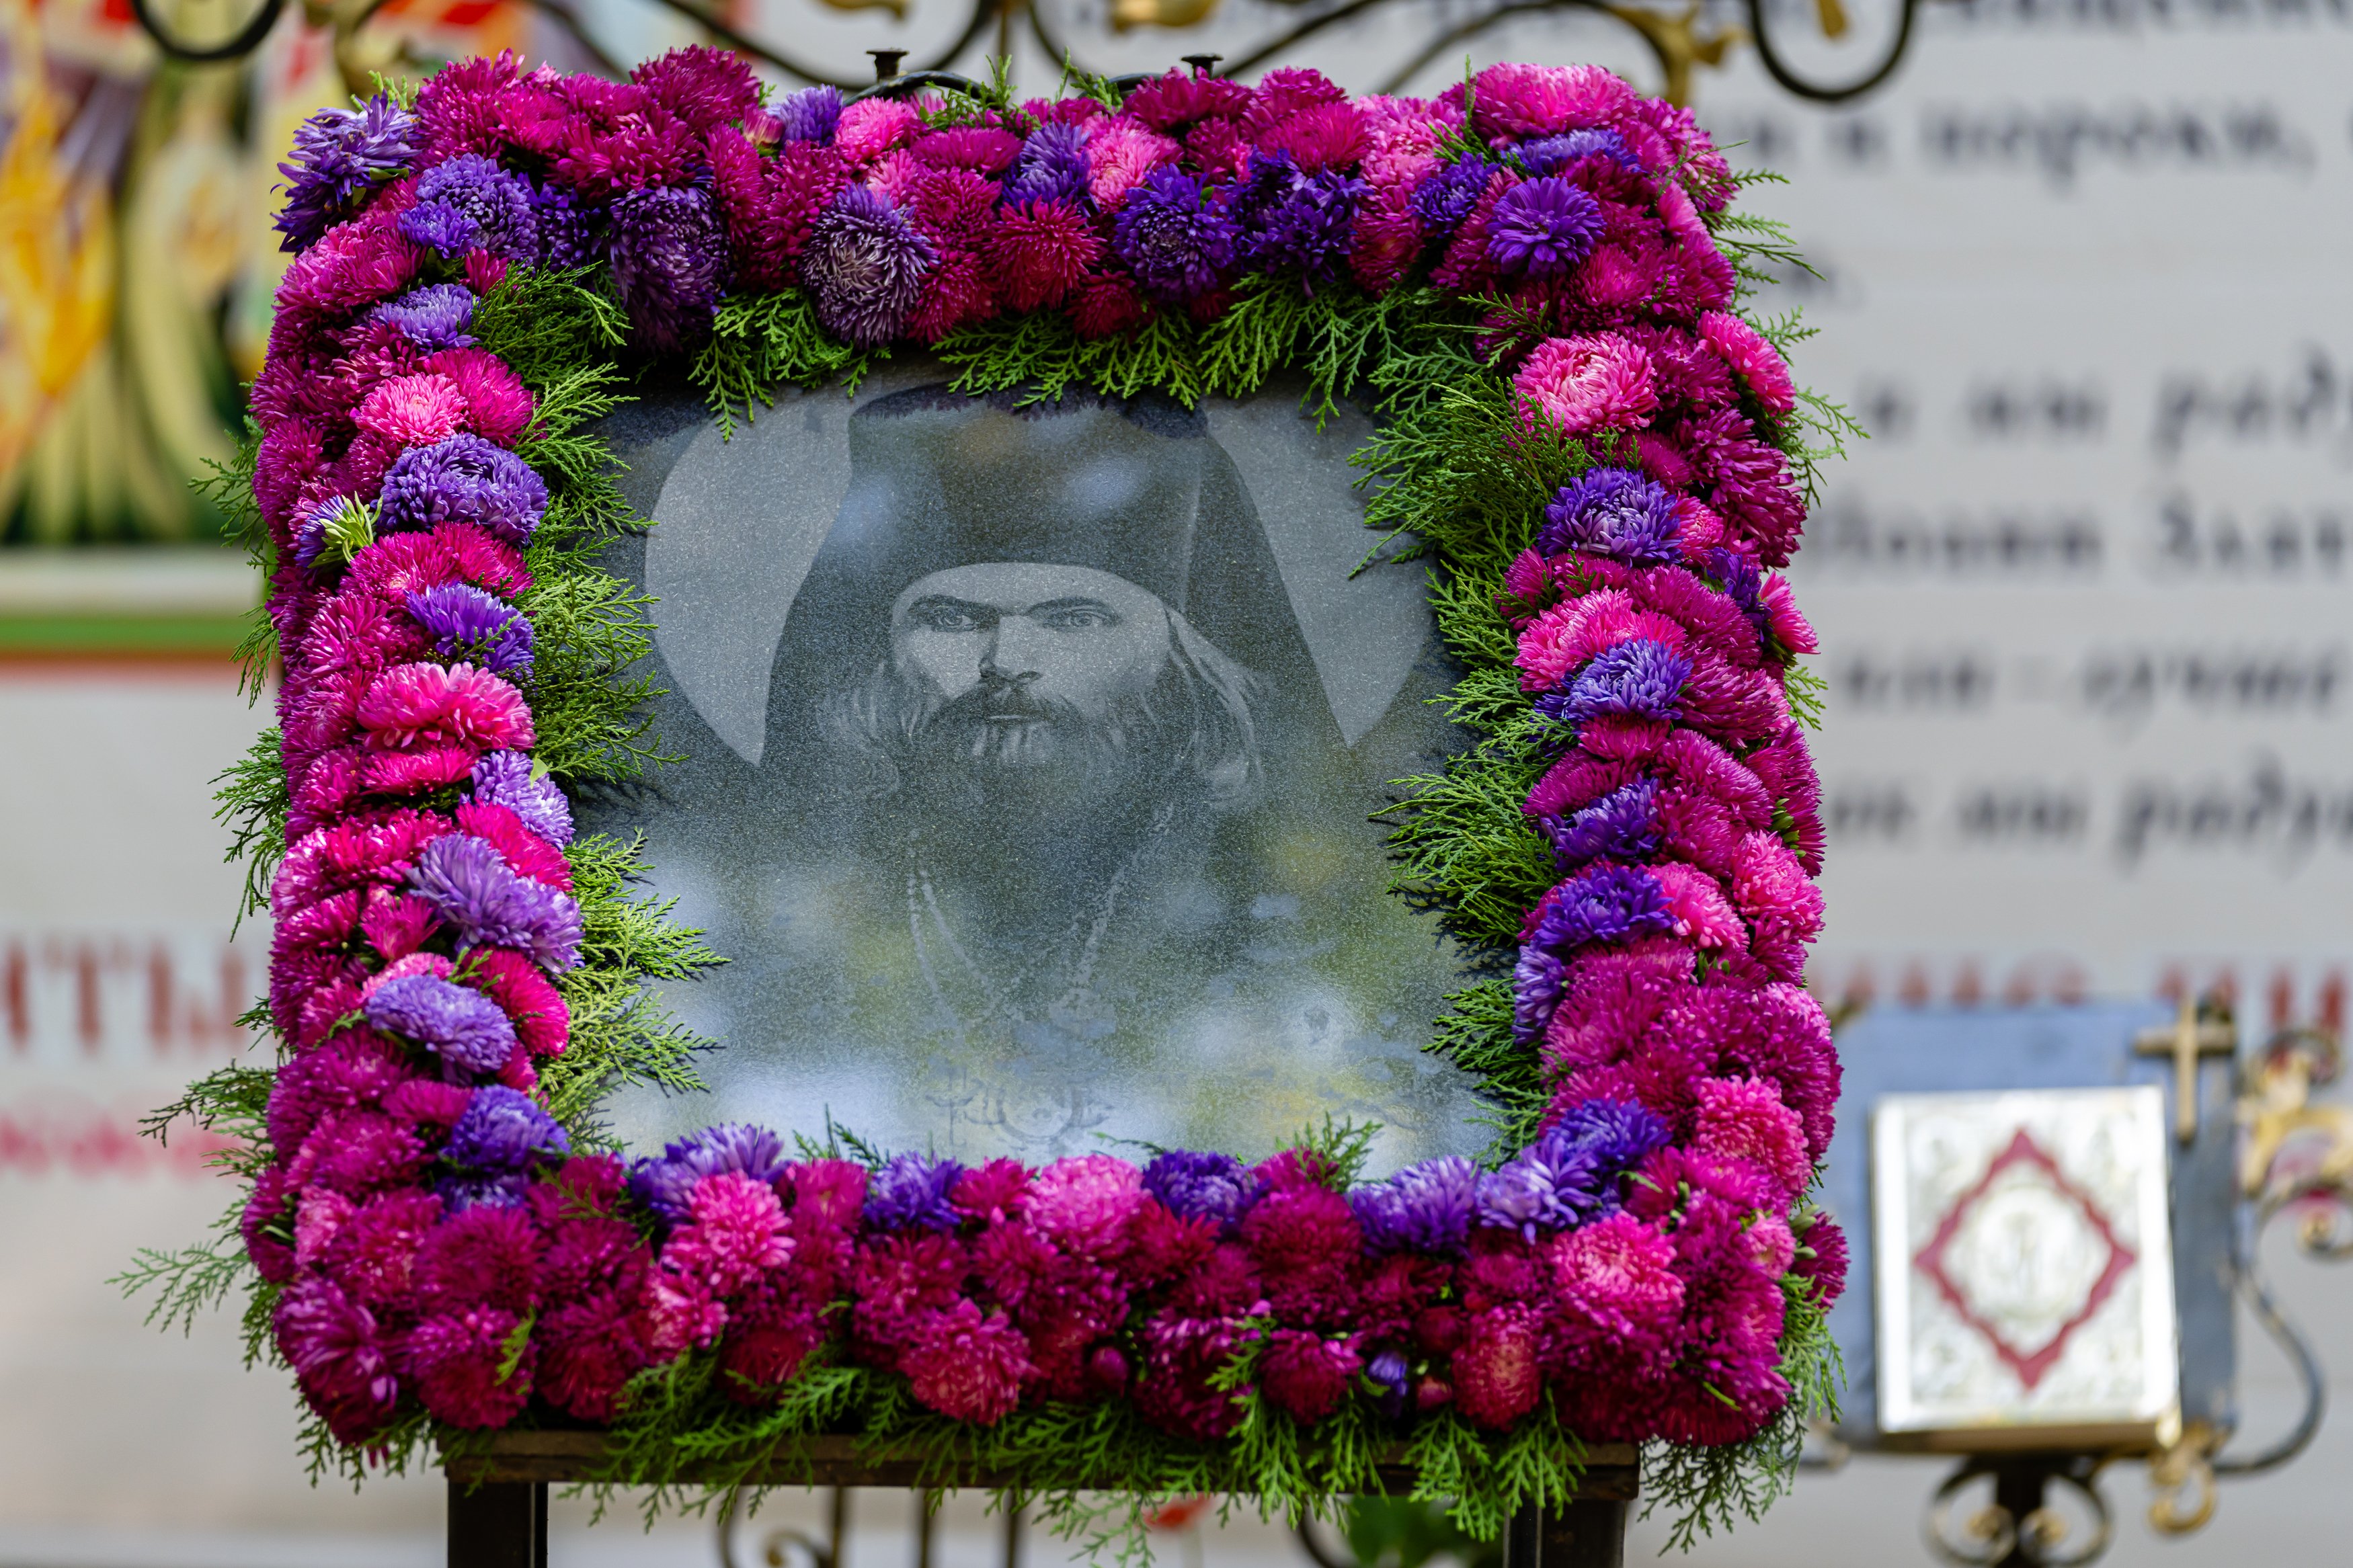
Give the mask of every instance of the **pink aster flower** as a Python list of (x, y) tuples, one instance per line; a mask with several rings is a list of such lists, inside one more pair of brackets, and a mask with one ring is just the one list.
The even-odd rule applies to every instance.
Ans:
[(1800, 1120), (1783, 1103), (1776, 1084), (1762, 1079), (1706, 1079), (1697, 1086), (1697, 1118), (1692, 1146), (1702, 1153), (1748, 1161), (1773, 1181), (1784, 1205), (1804, 1190), (1813, 1173)]
[(539, 1275), (543, 1241), (530, 1217), (521, 1209), (481, 1205), (450, 1217), (424, 1237), (414, 1265), (413, 1279), (418, 1307), (427, 1312), (457, 1313), (477, 1307), (495, 1308), (520, 1315), (539, 1304)]
[(1744, 913), (1760, 927), (1773, 927), (1799, 942), (1810, 942), (1820, 931), (1824, 908), (1820, 889), (1809, 879), (1795, 856), (1777, 833), (1760, 831), (1745, 837), (1736, 855), (1733, 888), (1734, 895)]
[(1668, 862), (1651, 866), (1651, 874), (1659, 884), (1674, 921), (1673, 933), (1699, 947), (1745, 952), (1747, 942), (1747, 931), (1715, 878), (1695, 867)]
[(1781, 647), (1793, 654), (1808, 654), (1819, 651), (1819, 643), (1813, 628), (1797, 606), (1787, 580), (1777, 573), (1765, 575), (1760, 593), (1772, 635)]
[(480, 348), (457, 348), (440, 351), (424, 361), (425, 370), (445, 376), (455, 384), (467, 405), (469, 426), (487, 439), (512, 447), (528, 427), (534, 412), (534, 400), (519, 378), (498, 356)]
[(950, 1194), (950, 1202), (958, 1213), (998, 1226), (1026, 1213), (1030, 1204), (1030, 1171), (1018, 1161), (1000, 1157), (960, 1175)]
[(1482, 137), (1498, 144), (1507, 138), (1540, 136), (1574, 129), (1607, 126), (1632, 110), (1638, 96), (1623, 79), (1598, 65), (1557, 67), (1506, 63), (1490, 67), (1476, 75), (1472, 96), (1473, 130)]
[(492, 803), (468, 802), (459, 805), (455, 814), (459, 830), (490, 841), (514, 872), (566, 892), (574, 891), (573, 871), (561, 851), (532, 831), (510, 807)]
[(854, 101), (843, 110), (837, 125), (833, 145), (841, 155), (860, 165), (870, 163), (889, 152), (906, 145), (923, 133), (923, 118), (913, 107), (897, 100), (877, 97)]
[(657, 1360), (670, 1360), (690, 1347), (706, 1347), (716, 1340), (727, 1324), (727, 1311), (702, 1278), (690, 1274), (682, 1275), (664, 1270), (648, 1283), (643, 1308), (641, 1330), (646, 1345)]
[(1013, 310), (1025, 311), (1060, 302), (1086, 278), (1102, 251), (1103, 242), (1088, 216), (1074, 205), (1060, 202), (1036, 202), (1004, 210), (987, 244), (986, 255), (1000, 297)]
[(1841, 1227), (1826, 1215), (1817, 1215), (1798, 1237), (1799, 1249), (1791, 1269), (1799, 1278), (1810, 1281), (1819, 1304), (1826, 1310), (1842, 1295), (1850, 1260), (1848, 1244)]
[(1469, 1322), (1462, 1341), (1452, 1354), (1453, 1388), (1457, 1404), (1475, 1425), (1496, 1430), (1507, 1428), (1535, 1407), (1542, 1387), (1541, 1354), (1537, 1328), (1527, 1308), (1505, 1304), (1477, 1313)]
[(1617, 1340), (1662, 1343), (1681, 1316), (1685, 1284), (1674, 1271), (1675, 1246), (1660, 1229), (1622, 1211), (1577, 1230), (1557, 1235), (1546, 1244), (1546, 1259), (1559, 1301), (1569, 1311)]
[(561, 1055), (569, 1037), (568, 1005), (535, 962), (512, 949), (485, 946), (468, 952), (462, 981), (497, 1002), (512, 1021), (519, 1039), (533, 1057)]
[(443, 374), (424, 374), (396, 377), (378, 384), (360, 402), (352, 417), (361, 428), (398, 446), (424, 446), (438, 442), (463, 427), (470, 413), (466, 398), (454, 380)]
[(1176, 163), (1184, 152), (1179, 142), (1128, 121), (1092, 136), (1086, 146), (1089, 193), (1103, 212), (1115, 213), (1129, 193), (1155, 169)]
[(396, 667), (375, 679), (359, 703), (356, 717), (372, 748), (387, 751), (436, 744), (463, 744), (483, 748), (528, 748), (536, 742), (529, 710), (520, 692), (502, 679), (462, 662), (447, 668), (425, 662)]
[(1058, 1160), (1039, 1172), (1032, 1184), (1029, 1222), (1064, 1251), (1089, 1258), (1111, 1258), (1125, 1245), (1128, 1223), (1145, 1201), (1140, 1172), (1125, 1162), (1104, 1153)]
[(1723, 311), (1708, 311), (1700, 318), (1700, 334), (1734, 374), (1741, 378), (1759, 403), (1777, 414), (1788, 414), (1795, 405), (1795, 389), (1788, 366), (1778, 351), (1745, 321)]
[(663, 1246), (659, 1258), (666, 1272), (695, 1276), (717, 1297), (730, 1297), (749, 1286), (763, 1271), (783, 1267), (793, 1250), (782, 1205), (771, 1187), (736, 1172), (724, 1172), (698, 1179), (690, 1196), (691, 1223), (680, 1226)]
[(983, 1317), (976, 1304), (960, 1300), (950, 1310), (930, 1316), (901, 1359), (916, 1400), (934, 1410), (980, 1426), (993, 1426), (1018, 1407), (1023, 1381), (1031, 1372), (1024, 1336), (1004, 1316)]
[(1145, 1363), (1134, 1394), (1139, 1415), (1156, 1427), (1198, 1441), (1213, 1441), (1230, 1433), (1244, 1416), (1246, 1391), (1214, 1388), (1210, 1380), (1229, 1364), (1240, 1346), (1241, 1331), (1226, 1321), (1162, 1317), (1146, 1323), (1143, 1331)]
[(1534, 350), (1514, 377), (1514, 387), (1523, 398), (1532, 401), (1561, 432), (1575, 435), (1600, 429), (1628, 429), (1645, 426), (1657, 405), (1648, 355), (1629, 341), (1610, 332), (1546, 340)]

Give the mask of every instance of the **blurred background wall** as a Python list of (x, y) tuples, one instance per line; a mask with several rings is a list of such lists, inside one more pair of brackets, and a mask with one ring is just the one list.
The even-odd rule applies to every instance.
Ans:
[[(1824, 641), (1830, 923), (1812, 973), (1827, 1001), (1951, 1006), (2230, 989), (2248, 1024), (2341, 1023), (2353, 932), (2353, 321), (2343, 281), (2353, 242), (2353, 4), (2346, 0), (1977, 0), (1923, 5), (1904, 64), (1879, 91), (1834, 109), (1799, 100), (1760, 70), (1738, 9), (1651, 12), (1651, 30), (1692, 46), (1695, 108), (1741, 164), (1783, 174), (1744, 205), (1790, 222), (1817, 274), (1788, 269), (1767, 309), (1802, 308), (1820, 333), (1798, 356), (1799, 375), (1852, 407), (1872, 436), (1831, 478), (1793, 576)], [(229, 1022), (259, 976), (267, 931), (231, 929), (237, 878), (220, 863), (206, 783), (259, 729), (227, 658), (258, 584), (215, 543), (219, 520), (186, 480), (230, 449), (279, 270), (269, 189), (295, 123), (346, 93), (348, 73), (512, 46), (569, 69), (630, 61), (706, 35), (687, 14), (644, 0), (391, 0), (338, 60), (326, 10), (289, 5), (251, 56), (222, 65), (163, 64), (124, 0), (0, 0), (0, 1563), (433, 1562), (439, 1498), (429, 1483), (310, 1490), (291, 1449), (290, 1394), (275, 1373), (241, 1373), (228, 1321), (158, 1337), (105, 1281), (139, 1247), (190, 1238), (225, 1202), (189, 1146), (136, 1141), (136, 1115), (243, 1045)], [(1313, 63), (1351, 89), (1431, 91), (1493, 59), (1599, 60), (1655, 90), (1661, 61), (1623, 20), (1481, 0), (1393, 0), (1357, 11), (1264, 64)], [(1702, 1552), (1708, 1563), (1867, 1564), (1926, 1561), (1914, 1531), (1935, 1467), (1862, 1459), (1836, 1475), (1812, 1471), (1768, 1522)], [(2353, 1447), (2334, 1427), (2295, 1468), (2229, 1491), (2206, 1533), (2162, 1543), (2139, 1526), (2137, 1472), (2109, 1481), (2126, 1528), (2113, 1563), (2339, 1558), (2337, 1488)], [(1240, 61), (1335, 0), (1034, 0), (1047, 36), (1095, 70), (1157, 69), (1200, 49)], [(869, 75), (865, 48), (905, 47), (923, 64), (962, 36), (974, 13), (946, 0), (734, 0), (708, 16), (847, 81)], [(1765, 13), (1793, 67), (1830, 83), (1862, 76), (1893, 39), (1884, 0), (1788, 0)], [(2353, 1373), (2348, 1282), (2284, 1261), (2285, 1292), (2338, 1373)], [(639, 1541), (625, 1525), (560, 1539), (567, 1561), (706, 1560), (699, 1527)], [(224, 38), (253, 14), (247, 0), (158, 0), (158, 15), (186, 38)], [(2260, 1346), (2247, 1351), (2250, 1426), (2286, 1420), (2285, 1374)], [(1021, 81), (1049, 87), (1060, 66), (1019, 10), (1007, 26)], [(1279, 1535), (1212, 1539), (1218, 1556), (1289, 1560)], [(897, 1561), (896, 1516), (875, 1505), (872, 1551)], [(987, 1556), (976, 1518), (954, 1550)], [(956, 62), (976, 69), (993, 24)]]

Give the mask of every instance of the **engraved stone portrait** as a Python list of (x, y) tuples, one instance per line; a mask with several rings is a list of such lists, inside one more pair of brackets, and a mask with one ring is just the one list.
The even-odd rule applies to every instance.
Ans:
[(819, 1133), (828, 1119), (885, 1146), (1046, 1159), (1118, 1138), (1262, 1152), (1328, 1113), (1381, 1121), (1384, 1164), (1482, 1142), (1467, 1079), (1422, 1048), (1464, 962), (1430, 917), (1395, 896), (1376, 812), (1461, 742), (1433, 698), (1451, 673), (1433, 637), (1422, 567), (1377, 557), (1347, 459), (1369, 428), (1347, 414), (1317, 430), (1293, 389), (1200, 409), (1074, 392), (1046, 403), (953, 394), (935, 365), (895, 365), (857, 390), (797, 395), (724, 440), (690, 399), (658, 396), (612, 425), (633, 501), (656, 526), (615, 550), (614, 565), (655, 599), (654, 731), (672, 756), (646, 784), (590, 802), (588, 826), (646, 833), (659, 891), (730, 961), (663, 998), (688, 1026), (723, 1043), (698, 1060), (707, 1095), (628, 1090), (611, 1102), (617, 1128), (638, 1146), (723, 1119)]

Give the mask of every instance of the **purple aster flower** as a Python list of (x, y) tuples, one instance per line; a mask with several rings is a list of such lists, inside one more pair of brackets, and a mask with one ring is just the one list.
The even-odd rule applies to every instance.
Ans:
[(844, 107), (839, 89), (830, 86), (815, 86), (789, 94), (776, 104), (771, 112), (779, 127), (780, 141), (820, 142), (829, 142)]
[(369, 320), (393, 323), (414, 343), (427, 352), (476, 345), (477, 340), (468, 331), (475, 297), (464, 285), (446, 283), (417, 288), (398, 299), (375, 307), (368, 312)]
[(567, 798), (552, 780), (534, 773), (530, 756), (519, 751), (501, 750), (485, 753), (476, 763), (470, 774), (470, 797), (476, 801), (507, 806), (533, 831), (558, 847), (571, 844), (575, 831)]
[(1376, 1353), (1365, 1367), (1366, 1375), (1382, 1390), (1377, 1398), (1385, 1415), (1394, 1418), (1402, 1415), (1410, 1384), (1409, 1364), (1401, 1351), (1392, 1347)]
[(1573, 1183), (1565, 1192), (1556, 1187), (1554, 1167), (1525, 1152), (1482, 1178), (1477, 1199), (1477, 1216), (1481, 1226), (1515, 1230), (1532, 1242), (1543, 1232), (1570, 1227), (1583, 1215), (1577, 1199), (1590, 1197)]
[(505, 1086), (494, 1085), (475, 1089), (441, 1152), (451, 1163), (482, 1172), (522, 1172), (537, 1159), (559, 1159), (570, 1154), (569, 1137), (550, 1114), (523, 1093)]
[(493, 845), (472, 835), (452, 834), (434, 841), (420, 853), (408, 884), (459, 931), (462, 946), (491, 945), (520, 949), (550, 970), (560, 972), (575, 966), (584, 934), (579, 905), (570, 895), (512, 872)]
[(468, 1172), (443, 1175), (433, 1184), (433, 1191), (443, 1199), (444, 1215), (452, 1217), (476, 1206), (512, 1208), (523, 1206), (530, 1179), (525, 1173), (515, 1171), (487, 1173)]
[(1441, 237), (1451, 233), (1470, 213), (1493, 173), (1493, 165), (1479, 157), (1467, 157), (1438, 170), (1416, 188), (1410, 200), (1414, 214), (1428, 232)]
[(1213, 1217), (1229, 1226), (1237, 1224), (1255, 1195), (1256, 1180), (1238, 1159), (1222, 1153), (1185, 1151), (1166, 1151), (1156, 1155), (1144, 1169), (1142, 1182), (1146, 1192), (1180, 1217)]
[(1591, 803), (1570, 816), (1540, 819), (1553, 842), (1556, 866), (1565, 871), (1596, 859), (1644, 861), (1658, 851), (1661, 841), (1655, 816), (1656, 780), (1645, 775)]
[(1487, 255), (1504, 272), (1538, 279), (1556, 277), (1570, 269), (1588, 256), (1603, 231), (1604, 220), (1597, 200), (1567, 179), (1548, 177), (1527, 181), (1508, 190), (1495, 205), (1488, 228)]
[(629, 1192), (659, 1215), (675, 1225), (688, 1219), (693, 1186), (706, 1175), (737, 1172), (760, 1184), (772, 1183), (786, 1166), (783, 1142), (773, 1132), (747, 1124), (722, 1124), (666, 1145), (663, 1155), (639, 1163), (630, 1173)]
[(1665, 1121), (1644, 1106), (1607, 1099), (1590, 1099), (1571, 1109), (1539, 1142), (1538, 1149), (1577, 1147), (1592, 1152), (1607, 1169), (1620, 1172), (1636, 1166), (1651, 1153), (1671, 1142), (1672, 1132)]
[(1762, 572), (1754, 558), (1719, 547), (1707, 552), (1707, 570), (1756, 630), (1761, 642), (1771, 638), (1771, 616), (1762, 598)]
[(843, 342), (863, 348), (881, 347), (900, 335), (919, 298), (923, 282), (935, 258), (930, 246), (885, 197), (862, 184), (847, 185), (814, 226), (799, 262), (803, 280), (812, 295), (819, 322)]
[(612, 205), (609, 246), (616, 289), (647, 347), (670, 353), (700, 340), (707, 331), (726, 279), (728, 247), (723, 227), (710, 192), (697, 187), (653, 187), (626, 192)]
[(1690, 658), (1651, 638), (1634, 638), (1609, 647), (1588, 663), (1563, 691), (1546, 694), (1535, 704), (1538, 713), (1552, 721), (1580, 724), (1604, 715), (1672, 720), (1680, 715), (1680, 691), (1694, 669)]
[(552, 269), (569, 269), (592, 264), (602, 258), (604, 248), (597, 213), (576, 200), (571, 194), (554, 185), (533, 186), (531, 196), (540, 243), (540, 264)]
[(1356, 1219), (1365, 1247), (1375, 1255), (1394, 1252), (1406, 1247), (1403, 1197), (1394, 1184), (1385, 1182), (1351, 1189), (1345, 1198)]
[(404, 169), (414, 155), (417, 121), (385, 95), (379, 93), (358, 110), (324, 109), (311, 116), (294, 132), (292, 162), (278, 165), (288, 195), (286, 204), (275, 220), (284, 251), (299, 251), (314, 242), (334, 225), (351, 216), (359, 195)]
[(470, 153), (453, 157), (431, 168), (417, 180), (416, 204), (398, 219), (402, 235), (413, 243), (432, 248), (446, 258), (477, 247), (522, 265), (537, 264), (541, 250), (532, 184), (524, 177), (506, 170), (488, 157)]
[(477, 435), (463, 431), (428, 447), (409, 448), (394, 460), (381, 489), (378, 530), (385, 532), (430, 529), (444, 521), (470, 521), (518, 548), (528, 541), (545, 512), (549, 496), (545, 483), (524, 459)]
[(1522, 165), (1532, 176), (1548, 176), (1569, 164), (1595, 155), (1607, 156), (1630, 172), (1641, 173), (1640, 164), (1616, 132), (1605, 129), (1579, 129), (1527, 142), (1515, 150)]
[(1012, 206), (1040, 201), (1085, 202), (1089, 195), (1089, 167), (1083, 132), (1075, 125), (1048, 124), (1039, 127), (1027, 138), (1000, 194), (1000, 205)]
[(1294, 267), (1308, 282), (1326, 280), (1336, 275), (1345, 262), (1356, 208), (1366, 188), (1362, 182), (1330, 168), (1312, 174), (1301, 171), (1287, 153), (1254, 153), (1236, 202), (1243, 260), (1268, 271)]
[(1561, 489), (1545, 510), (1546, 521), (1538, 532), (1537, 548), (1547, 555), (1576, 549), (1645, 566), (1677, 562), (1682, 524), (1672, 494), (1643, 475), (1619, 468), (1594, 468)]
[(1130, 192), (1114, 222), (1113, 248), (1145, 293), (1163, 302), (1183, 302), (1209, 293), (1219, 286), (1234, 259), (1235, 230), (1230, 216), (1207, 197), (1198, 180), (1174, 167), (1163, 167), (1153, 170)]
[(958, 1162), (907, 1152), (893, 1157), (871, 1175), (863, 1210), (866, 1224), (885, 1230), (916, 1227), (953, 1231), (963, 1217), (949, 1200), (949, 1193), (965, 1170)]
[(1407, 1239), (1415, 1249), (1433, 1253), (1459, 1251), (1466, 1241), (1473, 1211), (1480, 1170), (1472, 1161), (1461, 1156), (1444, 1156), (1407, 1167), (1391, 1179), (1404, 1199)]
[(1514, 972), (1514, 1038), (1524, 1044), (1540, 1038), (1556, 1010), (1562, 991), (1563, 962), (1556, 954), (1533, 944), (1521, 947)]
[(1606, 865), (1593, 868), (1548, 891), (1540, 904), (1528, 945), (1563, 952), (1588, 942), (1613, 942), (1671, 931), (1673, 920), (1656, 879), (1639, 868)]
[(292, 551), (296, 563), (306, 569), (313, 568), (327, 544), (329, 525), (344, 504), (343, 498), (337, 497), (322, 501), (311, 509), (295, 527)]
[(511, 1020), (498, 1005), (476, 991), (427, 973), (396, 978), (380, 986), (363, 1006), (364, 1016), (371, 1026), (414, 1039), (441, 1058), (446, 1071), (487, 1074), (500, 1069), (512, 1054), (516, 1039)]
[(405, 601), (409, 613), (436, 640), (438, 651), (445, 657), (463, 656), (502, 676), (529, 676), (533, 667), (533, 628), (522, 613), (474, 585), (449, 584), (409, 594)]

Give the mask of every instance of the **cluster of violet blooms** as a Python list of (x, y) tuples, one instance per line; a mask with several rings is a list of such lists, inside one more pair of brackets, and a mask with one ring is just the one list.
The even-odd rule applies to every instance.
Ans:
[[(1780, 357), (1730, 310), (1734, 276), (1703, 224), (1732, 182), (1691, 118), (1594, 68), (1494, 67), (1438, 100), (1349, 99), (1312, 70), (1272, 71), (1259, 87), (1171, 73), (1110, 110), (1089, 100), (1041, 102), (936, 130), (915, 104), (811, 89), (766, 104), (740, 60), (688, 48), (612, 82), (473, 59), (443, 69), (405, 110), (385, 98), (312, 119), (286, 166), (289, 266), (253, 409), (263, 429), (254, 489), (274, 539), (288, 851), (274, 885), (269, 1014), (289, 1048), (267, 1111), (272, 1157), (245, 1209), (246, 1245), (278, 1295), (275, 1341), (335, 1436), (362, 1445), (412, 1412), (480, 1429), (533, 1413), (609, 1421), (634, 1374), (692, 1351), (715, 1355), (731, 1398), (769, 1404), (813, 1356), (899, 1372), (928, 1407), (986, 1424), (1032, 1400), (1125, 1399), (1170, 1433), (1214, 1439), (1260, 1399), (1305, 1423), (1360, 1398), (1401, 1419), (1447, 1406), (1504, 1428), (1545, 1398), (1584, 1436), (1722, 1443), (1752, 1434), (1787, 1400), (1776, 1349), (1791, 1291), (1827, 1302), (1843, 1282), (1844, 1241), (1801, 1200), (1828, 1138), (1838, 1073), (1822, 1016), (1796, 983), (1818, 920), (1816, 784), (1779, 673), (1812, 639), (1779, 577), (1802, 517), (1786, 463), (1759, 429), (1792, 407)], [(1525, 411), (1611, 458), (1559, 492), (1508, 584), (1525, 686), (1560, 750), (1526, 806), (1554, 844), (1563, 879), (1528, 916), (1516, 978), (1517, 1026), (1556, 1086), (1542, 1137), (1495, 1172), (1444, 1158), (1346, 1192), (1324, 1157), (1297, 1149), (1250, 1168), (1217, 1153), (1009, 1162), (787, 1160), (773, 1134), (723, 1126), (636, 1163), (577, 1153), (533, 1091), (570, 1026), (555, 978), (583, 962), (565, 795), (534, 768), (528, 544), (549, 491), (518, 451), (533, 397), (471, 331), (475, 303), (516, 268), (607, 267), (646, 350), (691, 345), (728, 291), (798, 287), (844, 342), (928, 342), (1000, 311), (1062, 310), (1085, 336), (1124, 333), (1166, 310), (1214, 320), (1250, 274), (1382, 290), (1420, 277), (1552, 325), (1514, 367)]]

